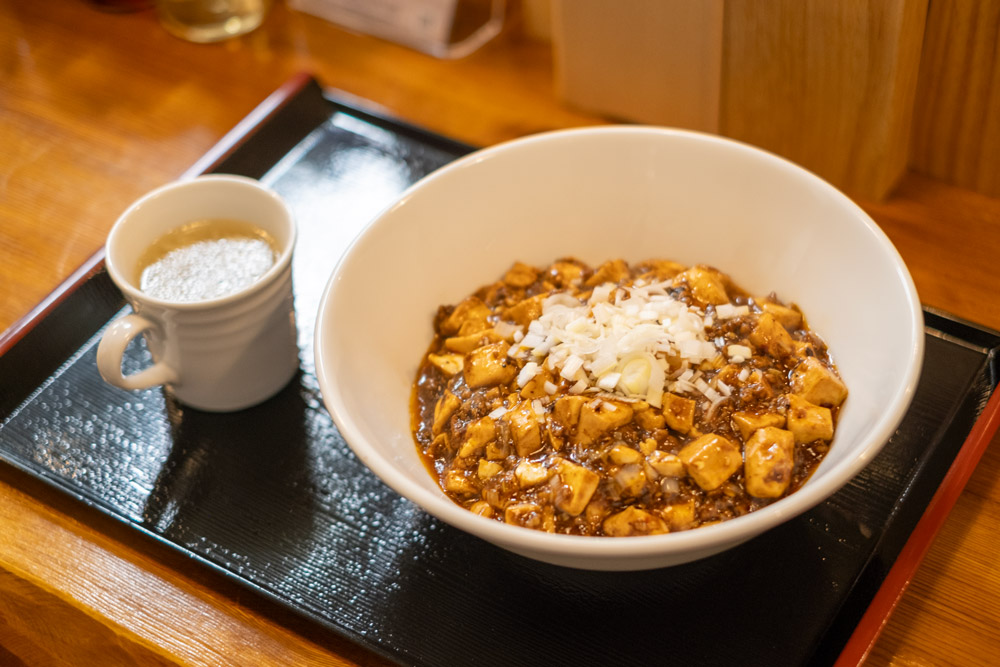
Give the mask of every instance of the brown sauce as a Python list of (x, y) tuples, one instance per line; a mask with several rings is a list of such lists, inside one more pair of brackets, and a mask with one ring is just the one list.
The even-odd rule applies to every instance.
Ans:
[[(827, 452), (840, 407), (847, 394), (823, 341), (809, 329), (800, 311), (771, 295), (753, 298), (715, 268), (652, 261), (630, 266), (618, 259), (593, 268), (571, 258), (538, 269), (517, 263), (499, 281), (482, 287), (460, 304), (441, 306), (434, 321), (435, 337), (420, 366), (413, 389), (412, 420), (415, 441), (428, 469), (451, 500), (472, 511), (496, 520), (550, 532), (602, 536), (642, 535), (686, 530), (747, 514), (794, 492), (806, 482)], [(578, 343), (577, 351), (524, 347), (541, 323), (555, 321), (553, 301), (594, 313), (602, 302), (615, 316), (666, 329), (676, 318), (662, 315), (665, 299), (701, 318), (694, 329), (708, 346), (706, 355), (688, 358), (673, 348), (652, 355), (633, 351), (596, 375), (567, 358), (558, 366), (558, 353), (583, 357), (598, 344)], [(658, 301), (627, 300), (650, 286)], [(578, 330), (571, 324), (566, 330), (549, 330), (549, 343)], [(666, 373), (658, 396), (657, 368)]]

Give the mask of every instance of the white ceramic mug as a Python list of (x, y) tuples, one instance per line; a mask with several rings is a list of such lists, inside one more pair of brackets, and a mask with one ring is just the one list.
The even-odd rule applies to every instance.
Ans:
[[(139, 199), (119, 217), (108, 236), (105, 251), (105, 264), (110, 276), (135, 311), (113, 322), (103, 334), (97, 350), (97, 366), (103, 378), (112, 385), (131, 390), (166, 385), (179, 402), (206, 411), (232, 411), (250, 407), (276, 394), (295, 374), (299, 364), (292, 289), (291, 260), (297, 232), (290, 210), (277, 194), (249, 177), (223, 175), (208, 175), (164, 185)], [(265, 230), (276, 240), (279, 252), (275, 264), (253, 284), (228, 296), (192, 302), (169, 301), (144, 294), (138, 286), (138, 264), (144, 251), (168, 231), (192, 221), (220, 218), (245, 221)], [(122, 374), (122, 360), (126, 347), (139, 333), (143, 335), (155, 363), (131, 376)]]

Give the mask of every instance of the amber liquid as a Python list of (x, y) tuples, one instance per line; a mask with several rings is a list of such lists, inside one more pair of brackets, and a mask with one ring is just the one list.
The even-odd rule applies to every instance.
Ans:
[(153, 243), (142, 255), (138, 264), (139, 284), (141, 291), (152, 297), (171, 301), (192, 302), (223, 297), (241, 291), (259, 280), (274, 264), (278, 255), (278, 245), (267, 232), (243, 221), (214, 219), (193, 222), (172, 230)]
[(271, 0), (156, 0), (161, 23), (168, 31), (177, 36), (190, 41), (202, 43), (214, 42), (248, 33), (260, 26), (270, 8)]

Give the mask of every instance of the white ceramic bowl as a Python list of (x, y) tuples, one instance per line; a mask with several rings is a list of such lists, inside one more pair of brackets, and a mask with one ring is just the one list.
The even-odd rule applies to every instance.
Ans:
[[(733, 547), (811, 508), (833, 494), (868, 464), (895, 430), (914, 394), (923, 355), (923, 315), (909, 272), (886, 236), (860, 208), (820, 178), (772, 154), (719, 137), (663, 128), (614, 126), (544, 133), (491, 147), (449, 164), (414, 185), (366, 227), (339, 262), (322, 297), (316, 332), (316, 366), (324, 401), (340, 431), (358, 457), (391, 488), (444, 522), (524, 556), (566, 566), (603, 570), (636, 570), (680, 564)], [(541, 266), (563, 256), (574, 256), (593, 265), (618, 257), (631, 261), (653, 258), (714, 265), (753, 294), (776, 293), (802, 307), (811, 327), (826, 340), (849, 390), (831, 450), (809, 481), (796, 493), (752, 514), (704, 528), (656, 536), (605, 538), (548, 534), (479, 517), (449, 501), (423, 466), (410, 431), (409, 401), (417, 367), (432, 338), (432, 318), (439, 304), (456, 303), (481, 285), (497, 280), (515, 260)]]

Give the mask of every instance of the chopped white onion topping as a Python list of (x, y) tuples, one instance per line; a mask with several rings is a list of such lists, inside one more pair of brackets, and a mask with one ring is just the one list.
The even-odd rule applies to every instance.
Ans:
[(500, 406), (488, 414), (489, 417), (495, 420), (501, 417), (506, 414), (507, 410), (504, 406)]
[(574, 354), (570, 354), (570, 356), (563, 362), (560, 374), (564, 379), (571, 380), (576, 375), (577, 371), (583, 367), (584, 361), (582, 358)]
[[(517, 332), (508, 355), (514, 358), (540, 364), (573, 384), (569, 392), (579, 394), (589, 389), (602, 390), (628, 398), (644, 400), (660, 408), (668, 376), (678, 369), (667, 361), (680, 359), (685, 374), (672, 383), (673, 388), (690, 390), (691, 366), (715, 358), (719, 353), (714, 341), (709, 341), (705, 334), (706, 324), (701, 311), (673, 298), (668, 292), (669, 281), (621, 287), (608, 283), (594, 288), (585, 302), (560, 291), (542, 300), (542, 315), (530, 323), (527, 333), (519, 341)], [(517, 382), (528, 382), (538, 371), (536, 366), (528, 375), (522, 370)]]
[(733, 343), (726, 348), (727, 354), (733, 363), (740, 363), (752, 357), (752, 351), (750, 347)]
[(512, 339), (518, 342), (523, 336), (523, 332), (520, 326), (513, 323), (501, 320), (495, 323), (493, 327), (495, 332), (502, 337), (506, 339)]
[(720, 320), (730, 319), (736, 317), (748, 315), (750, 312), (749, 307), (745, 305), (738, 306), (733, 304), (728, 303), (716, 306), (716, 314)]
[(602, 376), (597, 382), (597, 386), (605, 391), (612, 392), (617, 385), (621, 376), (621, 372), (609, 372)]
[(522, 388), (541, 371), (537, 362), (531, 361), (526, 363), (519, 373), (517, 379), (517, 383), (518, 387)]

